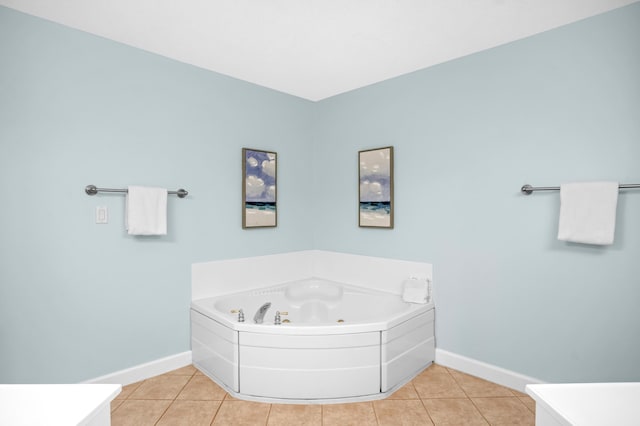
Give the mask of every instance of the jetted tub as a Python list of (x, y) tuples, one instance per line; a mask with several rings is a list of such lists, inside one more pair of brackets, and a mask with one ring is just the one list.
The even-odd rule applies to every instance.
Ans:
[[(242, 399), (294, 403), (323, 403), (381, 399), (393, 392), (433, 362), (435, 353), (434, 336), (434, 303), (420, 304), (405, 303), (398, 295), (320, 279), (312, 278), (258, 290), (192, 301), (191, 307), (191, 346), (194, 365), (233, 395)], [(254, 315), (267, 302), (271, 303), (262, 324), (254, 323)], [(280, 312), (280, 324), (276, 324), (276, 312)], [(241, 309), (244, 316), (244, 322), (239, 321)]]

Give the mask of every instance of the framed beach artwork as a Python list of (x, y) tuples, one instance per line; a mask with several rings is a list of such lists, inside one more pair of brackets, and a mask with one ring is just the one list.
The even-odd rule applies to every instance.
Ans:
[(359, 227), (393, 228), (394, 224), (393, 187), (393, 146), (359, 151)]
[(243, 163), (242, 170), (243, 179), (242, 186), (242, 225), (243, 229), (262, 227), (277, 227), (277, 156), (276, 152), (270, 152), (253, 149), (242, 148), (242, 159)]

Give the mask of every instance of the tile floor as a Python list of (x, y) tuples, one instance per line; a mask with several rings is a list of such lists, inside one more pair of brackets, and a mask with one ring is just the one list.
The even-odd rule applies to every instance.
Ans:
[(264, 425), (359, 425), (534, 425), (534, 401), (526, 395), (478, 378), (438, 365), (432, 365), (413, 380), (386, 399), (370, 402), (318, 405), (294, 405), (272, 404), (242, 401), (234, 398), (192, 366), (189, 366), (124, 387), (120, 395), (111, 403), (112, 426), (131, 425), (139, 426), (148, 425)]

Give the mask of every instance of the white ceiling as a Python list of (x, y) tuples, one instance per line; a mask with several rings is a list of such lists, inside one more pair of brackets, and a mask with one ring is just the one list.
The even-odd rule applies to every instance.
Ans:
[(2, 5), (170, 58), (307, 99), (315, 101), (525, 37), (638, 1), (634, 0), (0, 0)]

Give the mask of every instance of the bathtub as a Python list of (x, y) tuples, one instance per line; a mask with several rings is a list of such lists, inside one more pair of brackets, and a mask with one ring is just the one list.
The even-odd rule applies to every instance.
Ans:
[[(290, 403), (326, 403), (381, 399), (392, 393), (433, 362), (435, 353), (434, 336), (434, 303), (420, 304), (404, 303), (399, 295), (315, 278), (311, 278), (257, 290), (193, 301), (191, 305), (191, 346), (194, 365), (235, 397), (248, 400)], [(262, 324), (254, 323), (254, 314), (267, 302), (271, 303)], [(275, 313), (280, 312), (279, 325)]]

